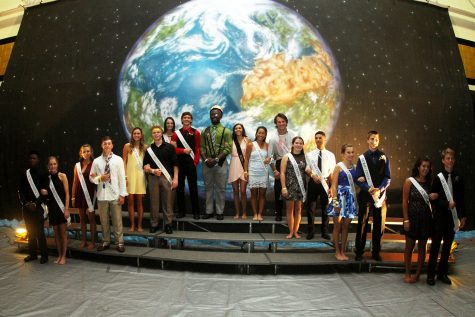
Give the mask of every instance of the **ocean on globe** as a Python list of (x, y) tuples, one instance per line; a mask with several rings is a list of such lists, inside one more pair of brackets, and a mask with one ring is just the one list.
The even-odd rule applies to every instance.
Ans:
[(238, 122), (243, 124), (249, 136), (253, 139), (255, 130), (260, 125), (266, 126), (270, 132), (274, 130), (273, 117), (280, 112), (285, 113), (289, 119), (288, 129), (304, 138), (307, 147), (314, 146), (313, 137), (316, 130), (323, 130), (330, 136), (337, 119), (341, 100), (341, 85), (339, 71), (331, 50), (317, 30), (298, 13), (281, 4), (268, 0), (247, 0), (233, 1), (211, 0), (197, 0), (187, 2), (166, 13), (150, 26), (134, 45), (123, 64), (119, 79), (118, 105), (125, 132), (129, 137), (134, 126), (142, 127), (147, 141), (151, 142), (150, 126), (157, 124), (163, 125), (163, 120), (170, 115), (176, 120), (177, 128), (181, 127), (180, 118), (182, 112), (189, 111), (193, 114), (193, 126), (201, 131), (210, 124), (209, 113), (210, 107), (218, 103), (224, 110), (222, 123), (230, 128)]

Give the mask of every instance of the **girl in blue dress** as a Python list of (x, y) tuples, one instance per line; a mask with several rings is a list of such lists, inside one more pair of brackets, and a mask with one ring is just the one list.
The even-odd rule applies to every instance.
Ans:
[(327, 211), (328, 216), (333, 217), (333, 241), (337, 260), (346, 261), (349, 259), (344, 252), (346, 247), (348, 234), (349, 225), (352, 219), (358, 216), (358, 208), (354, 180), (356, 176), (356, 167), (353, 165), (354, 151), (352, 144), (344, 144), (341, 149), (343, 161), (337, 164), (331, 177), (332, 183), (330, 194), (332, 198)]

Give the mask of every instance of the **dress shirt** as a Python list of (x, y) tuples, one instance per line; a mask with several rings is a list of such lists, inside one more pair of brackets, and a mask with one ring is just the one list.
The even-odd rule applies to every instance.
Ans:
[(201, 132), (201, 154), (206, 158), (215, 158), (223, 152), (226, 156), (230, 154), (232, 149), (232, 131), (226, 128), (220, 123), (215, 125), (216, 133), (216, 137), (213, 145), (209, 144), (208, 138), (211, 142), (211, 135), (209, 137), (206, 134), (206, 130), (209, 129), (211, 133), (213, 126), (209, 126), (208, 128)]
[[(324, 150), (321, 150), (322, 154), (322, 166), (321, 171), (324, 178), (327, 179), (331, 176), (336, 165), (336, 162), (335, 155), (331, 152), (326, 149), (322, 149)], [(318, 162), (318, 158), (320, 151), (318, 148), (307, 154), (308, 158), (317, 166)]]
[[(369, 150), (363, 154), (367, 160), (368, 155), (371, 162), (367, 162), (371, 173), (371, 169), (369, 165), (377, 165), (380, 160), (384, 160), (385, 162), (383, 174), (381, 183), (378, 185), (375, 175), (371, 174), (373, 183), (374, 187), (382, 190), (389, 186), (391, 177), (390, 172), (390, 165), (389, 158), (383, 152), (378, 149), (374, 151)], [(360, 159), (358, 159), (356, 171), (357, 179), (362, 176), (365, 177), (365, 182), (358, 182), (355, 180), (357, 185), (363, 190), (367, 192), (370, 187), (367, 182)]]
[[(174, 146), (166, 142), (162, 142), (158, 147), (154, 142), (150, 146), (151, 149), (170, 175), (172, 179), (174, 175), (174, 166), (178, 166), (178, 161)], [(157, 169), (159, 168), (148, 152), (146, 150), (144, 157), (143, 166), (148, 165), (153, 169)]]
[[(102, 155), (94, 159), (91, 169), (91, 173), (89, 177), (90, 181), (97, 185), (97, 200), (102, 201), (111, 201), (119, 199), (119, 196), (125, 197), (127, 194), (124, 164), (122, 158), (112, 153), (112, 157), (109, 161), (110, 173), (110, 181), (104, 182), (100, 178), (104, 174), (106, 163), (106, 158)], [(91, 174), (95, 174), (96, 176), (92, 178)]]
[(284, 150), (282, 146), (279, 146), (279, 139), (283, 139), (284, 144), (287, 146), (289, 152), (291, 150), (292, 142), (293, 137), (294, 139), (294, 135), (291, 131), (287, 131), (287, 133), (282, 135), (279, 135), (277, 131), (276, 131), (274, 135), (273, 134), (269, 140), (269, 156), (275, 160), (281, 160), (285, 154), (289, 153), (288, 152)]
[[(194, 148), (192, 148), (194, 155), (194, 165), (197, 166), (199, 162), (200, 158), (200, 152), (201, 142), (200, 132), (197, 130), (190, 127), (186, 128), (184, 127), (180, 129), (180, 130), (185, 140), (187, 139), (186, 135), (193, 135), (194, 137), (194, 141), (195, 143)], [(190, 155), (184, 153), (184, 147), (179, 147), (179, 142), (180, 144), (181, 143), (175, 131), (172, 137), (172, 141), (176, 142), (177, 145), (176, 150), (176, 154), (179, 155)]]

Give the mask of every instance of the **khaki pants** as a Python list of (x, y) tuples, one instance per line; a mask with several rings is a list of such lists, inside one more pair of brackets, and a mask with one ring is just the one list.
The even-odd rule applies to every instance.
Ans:
[(173, 219), (174, 199), (174, 190), (171, 189), (171, 185), (168, 181), (164, 175), (158, 176), (152, 175), (148, 175), (148, 182), (150, 199), (151, 217), (151, 227), (157, 227), (159, 222), (159, 212), (161, 211), (164, 216), (164, 220), (166, 224), (171, 224)]
[(100, 218), (102, 228), (102, 232), (103, 236), (102, 239), (104, 245), (110, 245), (111, 241), (109, 218), (112, 218), (112, 222), (116, 244), (124, 244), (123, 236), (122, 213), (122, 208), (117, 199), (112, 201), (98, 201), (98, 210)]

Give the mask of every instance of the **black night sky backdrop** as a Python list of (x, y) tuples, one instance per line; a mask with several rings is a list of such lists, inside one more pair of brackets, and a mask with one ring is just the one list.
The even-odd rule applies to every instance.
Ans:
[[(327, 147), (339, 157), (339, 149), (342, 143), (353, 143), (358, 154), (366, 150), (366, 131), (375, 129), (381, 132), (381, 147), (390, 157), (392, 168), (392, 182), (388, 201), (399, 210), (400, 190), (403, 180), (408, 177), (416, 158), (427, 155), (433, 159), (436, 172), (441, 168), (439, 152), (448, 145), (456, 150), (459, 169), (465, 176), (468, 208), (472, 211), (474, 186), (467, 181), (475, 176), (470, 167), (473, 161), (474, 129), (473, 108), (456, 42), (447, 10), (413, 1), (375, 0), (297, 0), (279, 2), (296, 11), (317, 28), (329, 45), (337, 61), (342, 79), (343, 97), (339, 118)], [(91, 143), (98, 155), (100, 138), (110, 134), (115, 140), (115, 152), (119, 154), (126, 139), (118, 113), (117, 99), (118, 79), (122, 64), (135, 42), (154, 21), (183, 2), (174, 0), (66, 0), (30, 8), (26, 10), (1, 91), (0, 142), (0, 211), (6, 216), (16, 216), (19, 210), (16, 195), (19, 176), (26, 166), (26, 154), (31, 149), (38, 149), (44, 157), (51, 154), (60, 155), (60, 170), (67, 172), (70, 179), (80, 144)]]

